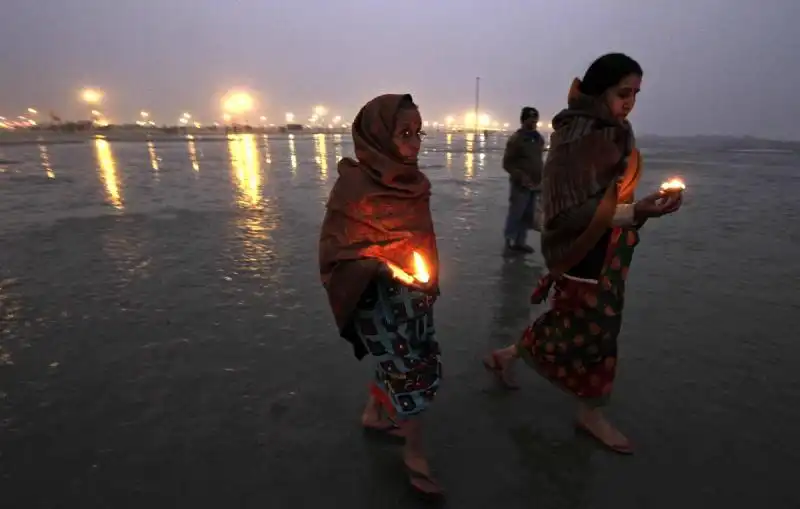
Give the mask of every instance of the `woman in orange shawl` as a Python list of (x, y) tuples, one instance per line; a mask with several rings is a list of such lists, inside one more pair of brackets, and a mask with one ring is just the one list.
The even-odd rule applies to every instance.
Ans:
[(422, 123), (419, 111), (410, 95), (389, 94), (377, 97), (366, 104), (355, 118), (352, 129), (356, 160), (345, 158), (338, 164), (339, 175), (330, 195), (320, 237), (320, 272), (340, 334), (351, 344), (358, 360), (369, 354), (375, 359), (375, 373), (361, 421), (366, 430), (405, 441), (404, 461), (412, 487), (423, 495), (441, 496), (442, 490), (431, 476), (426, 457), (422, 450), (420, 417), (436, 394), (441, 374), (438, 342), (435, 338), (432, 310), (438, 293), (438, 254), (429, 204), (431, 183), (418, 167)]
[(545, 378), (579, 400), (576, 428), (588, 433), (616, 452), (630, 455), (632, 448), (628, 439), (605, 419), (600, 409), (610, 396), (617, 363), (617, 338), (621, 328), (625, 283), (635, 246), (639, 243), (639, 229), (646, 220), (677, 211), (681, 204), (681, 193), (654, 193), (636, 203), (633, 194), (640, 176), (641, 157), (635, 146), (632, 130), (627, 118), (635, 104), (643, 73), (639, 64), (625, 54), (604, 55), (591, 65), (582, 80), (575, 80), (569, 94), (568, 107), (554, 118), (550, 149), (543, 173), (542, 193), (544, 220), (542, 251), (549, 271), (534, 291), (532, 301), (537, 304), (550, 297), (550, 309), (541, 315), (527, 328), (517, 344), (493, 352), (483, 363), (507, 389), (518, 388), (509, 372), (510, 365), (520, 357)]

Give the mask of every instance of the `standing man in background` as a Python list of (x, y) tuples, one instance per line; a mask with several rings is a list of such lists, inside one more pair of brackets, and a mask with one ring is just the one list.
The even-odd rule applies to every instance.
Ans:
[(521, 127), (508, 138), (503, 159), (503, 168), (509, 173), (510, 183), (509, 207), (504, 232), (506, 254), (527, 254), (535, 252), (532, 247), (526, 244), (527, 230), (535, 227), (533, 219), (539, 192), (542, 174), (544, 141), (537, 129), (539, 114), (534, 107), (523, 107), (520, 117)]

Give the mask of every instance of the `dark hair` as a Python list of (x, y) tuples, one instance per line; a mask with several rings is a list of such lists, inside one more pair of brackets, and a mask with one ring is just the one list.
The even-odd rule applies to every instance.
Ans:
[(587, 70), (580, 85), (580, 91), (587, 95), (595, 97), (602, 95), (605, 91), (617, 84), (624, 78), (632, 74), (643, 76), (643, 71), (639, 63), (627, 55), (620, 53), (610, 53), (600, 57), (591, 64)]
[(539, 113), (537, 109), (529, 106), (527, 106), (522, 108), (520, 115), (520, 123), (524, 123), (528, 118), (533, 117), (539, 117)]

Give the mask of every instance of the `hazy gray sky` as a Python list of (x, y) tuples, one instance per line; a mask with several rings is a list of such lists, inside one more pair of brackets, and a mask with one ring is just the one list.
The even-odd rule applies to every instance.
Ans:
[(645, 71), (643, 89), (633, 120), (638, 133), (676, 134), (683, 133), (749, 134), (800, 140), (800, 97), (795, 89), (800, 81), (800, 0), (407, 0), (403, 2), (358, 0), (4, 0), (0, 20), (0, 115), (19, 115), (29, 106), (75, 118), (85, 109), (77, 99), (77, 89), (90, 84), (108, 92), (103, 108), (115, 120), (134, 118), (142, 108), (153, 112), (156, 120), (174, 122), (184, 110), (207, 122), (220, 117), (219, 96), (229, 88), (241, 86), (258, 93), (258, 112), (278, 122), (288, 110), (306, 117), (317, 102), (350, 119), (364, 101), (382, 92), (412, 92), (426, 120), (435, 121), (473, 108), (475, 76), (481, 76), (481, 110), (513, 123), (522, 104), (536, 105), (546, 118), (563, 107), (570, 80), (581, 73), (594, 58), (607, 51), (624, 51), (640, 61)]

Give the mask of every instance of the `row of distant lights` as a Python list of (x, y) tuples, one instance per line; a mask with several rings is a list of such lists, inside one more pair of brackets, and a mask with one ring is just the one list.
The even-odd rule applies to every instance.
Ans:
[[(235, 116), (240, 117), (252, 111), (254, 107), (255, 102), (251, 94), (245, 91), (234, 90), (227, 93), (222, 99), (223, 119), (224, 123), (230, 123)], [(89, 104), (97, 104), (103, 99), (103, 93), (99, 90), (88, 88), (81, 92), (82, 99)], [(312, 115), (308, 120), (310, 125), (318, 125), (323, 122), (329, 110), (323, 106), (315, 106)], [(178, 120), (179, 124), (183, 126), (192, 125), (197, 128), (203, 127), (200, 123), (192, 120), (192, 115), (185, 111)], [(155, 122), (151, 118), (150, 113), (146, 111), (140, 111), (140, 119), (135, 122), (140, 126), (154, 126)], [(330, 128), (341, 123), (341, 116), (334, 116), (328, 126)], [(296, 120), (294, 113), (286, 113), (285, 118), (287, 123), (292, 123)], [(267, 116), (260, 116), (260, 120), (263, 125), (267, 125)], [(214, 122), (213, 126), (219, 126), (219, 122)], [(342, 127), (347, 127), (347, 124), (341, 124)], [(268, 124), (272, 127), (276, 124)]]
[[(0, 128), (9, 128), (35, 126), (38, 122), (24, 116), (19, 116), (18, 120), (10, 121), (0, 115)], [(142, 127), (154, 126), (157, 124), (150, 117), (149, 112), (143, 111), (140, 113), (141, 119), (136, 121), (136, 125)], [(198, 122), (191, 122), (192, 116), (190, 113), (185, 113), (178, 119), (181, 126), (189, 126), (190, 124), (196, 128), (201, 128), (202, 124)], [(467, 125), (459, 126), (452, 123), (428, 122), (427, 120), (423, 124), (426, 128), (431, 126), (436, 129), (442, 127), (472, 127)], [(92, 110), (93, 122), (96, 125), (108, 125), (108, 121), (104, 119), (101, 113), (97, 110)], [(327, 124), (327, 128), (333, 128), (338, 125), (345, 129), (349, 125), (345, 123), (340, 123), (341, 117), (337, 116), (332, 119), (332, 123)], [(311, 116), (306, 127), (318, 126), (321, 119), (315, 115)], [(287, 113), (285, 118), (287, 123), (293, 123), (296, 117), (291, 113)], [(275, 128), (275, 124), (266, 124), (267, 116), (260, 116), (261, 125), (268, 125)], [(224, 122), (229, 123), (232, 119), (230, 115), (226, 114), (223, 117)], [(544, 128), (544, 123), (540, 121), (537, 124), (537, 128)], [(37, 114), (36, 110), (31, 108), (28, 112), (33, 115)], [(499, 128), (499, 123), (494, 122), (491, 127), (495, 128)], [(502, 124), (503, 129), (509, 129), (509, 123)], [(552, 123), (548, 123), (547, 128), (552, 130)], [(220, 125), (217, 121), (212, 124), (216, 127)]]
[(19, 127), (28, 127), (37, 125), (36, 121), (30, 117), (38, 114), (37, 110), (33, 108), (28, 108), (27, 111), (28, 115), (19, 115), (15, 120), (10, 120), (3, 116), (0, 116), (0, 128), (11, 129)]
[[(10, 121), (0, 115), (0, 128), (28, 127), (37, 125), (36, 120), (23, 116), (19, 116), (18, 120)], [(448, 117), (445, 123), (424, 121), (424, 127), (471, 127), (466, 123), (462, 126), (455, 125), (453, 117)], [(155, 126), (156, 124), (150, 117), (150, 113), (146, 111), (140, 111), (140, 120), (135, 121), (139, 127)], [(180, 125), (185, 126), (191, 125), (197, 128), (201, 128), (202, 124), (198, 122), (192, 122), (192, 115), (186, 111), (179, 119)], [(308, 120), (307, 127), (318, 126), (326, 113), (319, 113), (319, 106)], [(91, 111), (94, 124), (102, 126), (109, 124), (98, 109)], [(341, 116), (335, 116), (327, 126), (329, 128), (339, 125), (343, 128), (347, 128), (349, 124), (341, 123)], [(295, 123), (295, 115), (291, 113), (286, 113), (285, 117), (286, 123)], [(228, 124), (232, 119), (231, 114), (225, 114), (222, 119)], [(34, 108), (29, 108), (27, 112), (31, 115), (39, 114)], [(260, 116), (260, 122), (266, 126), (267, 116)], [(538, 121), (537, 128), (544, 128), (544, 122)], [(491, 127), (498, 128), (499, 122), (493, 122)], [(507, 130), (510, 124), (504, 123), (502, 127)], [(214, 127), (220, 126), (219, 122), (213, 122)], [(552, 130), (552, 123), (548, 123), (547, 128)], [(488, 127), (484, 121), (481, 127)], [(269, 124), (271, 128), (276, 124)]]
[[(242, 115), (251, 111), (255, 105), (252, 95), (243, 91), (231, 91), (223, 97), (222, 106), (226, 112), (223, 116), (223, 122), (230, 123), (234, 115)], [(476, 117), (475, 112), (468, 112), (464, 117), (464, 121), (461, 126), (457, 125), (454, 115), (447, 116), (444, 123), (440, 122), (424, 122), (424, 127), (469, 127), (500, 128), (500, 123), (492, 120), (488, 114), (482, 114)], [(81, 97), (84, 102), (91, 105), (99, 104), (105, 95), (102, 91), (92, 88), (86, 88), (81, 91)], [(309, 119), (307, 126), (315, 126), (324, 125), (328, 110), (325, 106), (318, 105), (313, 108), (313, 113)], [(24, 116), (20, 116), (18, 121), (9, 121), (4, 117), (0, 117), (0, 127), (21, 127), (37, 125), (34, 119)], [(150, 117), (150, 113), (146, 111), (140, 111), (140, 119), (135, 122), (140, 126), (154, 126), (155, 122)], [(192, 121), (192, 115), (186, 111), (179, 119), (179, 123), (184, 126), (192, 125), (197, 128), (201, 127), (200, 123)], [(90, 112), (94, 123), (100, 125), (108, 125), (108, 122), (98, 110), (94, 109)], [(341, 116), (334, 116), (328, 124), (328, 128), (333, 128), (336, 124), (346, 129), (349, 125), (341, 122)], [(296, 116), (290, 112), (285, 114), (286, 123), (295, 123)], [(35, 116), (38, 112), (33, 108), (28, 108), (28, 113)], [(261, 115), (260, 120), (262, 124), (266, 125), (267, 117)], [(544, 128), (544, 123), (540, 121), (536, 123), (538, 128)], [(509, 123), (503, 123), (501, 128), (508, 129)], [(548, 123), (547, 128), (552, 130), (552, 123)], [(215, 127), (220, 123), (214, 122)]]

